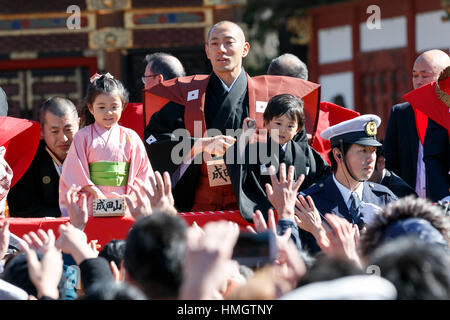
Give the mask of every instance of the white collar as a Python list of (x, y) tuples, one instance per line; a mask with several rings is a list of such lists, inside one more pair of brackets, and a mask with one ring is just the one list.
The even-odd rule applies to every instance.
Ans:
[(63, 164), (60, 165), (57, 163), (52, 159), (53, 162), (56, 170), (59, 176), (61, 176), (62, 172)]
[(386, 169), (383, 169), (382, 176), (382, 177), (379, 183), (381, 183), (381, 182), (384, 178), (386, 175)]
[[(343, 198), (345, 203), (347, 206), (348, 207), (350, 206), (349, 199), (350, 201), (351, 191), (347, 187), (343, 185), (336, 179), (334, 173), (332, 176), (334, 181), (340, 192)], [(361, 201), (362, 201), (363, 183), (361, 183), (354, 192), (356, 192), (360, 200)]]
[(223, 86), (226, 90), (228, 93), (231, 90), (234, 84), (239, 77), (243, 71), (241, 68), (241, 73), (236, 78), (230, 86), (230, 87), (227, 86), (222, 79), (218, 76), (217, 76), (221, 82)]
[(287, 143), (284, 143), (286, 144), (281, 145), (282, 150), (285, 151), (286, 151), (287, 145)]

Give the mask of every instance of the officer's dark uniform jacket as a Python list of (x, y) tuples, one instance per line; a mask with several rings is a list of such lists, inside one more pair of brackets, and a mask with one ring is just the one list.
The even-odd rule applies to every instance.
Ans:
[[(341, 153), (342, 165), (347, 167), (346, 160), (343, 148), (343, 143), (365, 146), (377, 147), (382, 145), (376, 139), (377, 128), (380, 124), (381, 120), (378, 116), (367, 114), (340, 123), (328, 128), (321, 133), (322, 138), (329, 140), (332, 148), (339, 148)], [(344, 218), (351, 223), (357, 224), (362, 229), (363, 212), (357, 213), (361, 216), (355, 220), (348, 208), (339, 189), (334, 180), (332, 175), (324, 180), (315, 184), (301, 193), (305, 197), (309, 195), (313, 200), (316, 207), (322, 216), (322, 222), (327, 223), (323, 216), (328, 213), (337, 215)], [(379, 207), (383, 207), (392, 201), (398, 200), (396, 195), (390, 190), (384, 186), (373, 182), (363, 181), (363, 186), (361, 202), (370, 203)], [(315, 239), (311, 234), (303, 230), (299, 230), (298, 239), (293, 239), (297, 246), (301, 245), (302, 248), (313, 254), (320, 251)], [(294, 238), (298, 235), (294, 231), (292, 234)], [(349, 170), (349, 172), (352, 178), (356, 179)]]
[[(333, 176), (328, 176), (323, 182), (317, 183), (301, 193), (305, 197), (309, 195), (313, 200), (318, 211), (323, 215), (327, 213), (335, 214), (346, 219), (348, 222), (354, 223), (346, 204), (338, 188), (333, 180)], [(362, 201), (382, 207), (393, 201), (397, 200), (397, 198), (393, 192), (386, 187), (376, 183), (365, 181), (363, 184)], [(315, 253), (320, 250), (312, 234), (303, 230), (299, 231), (302, 248), (311, 253)]]

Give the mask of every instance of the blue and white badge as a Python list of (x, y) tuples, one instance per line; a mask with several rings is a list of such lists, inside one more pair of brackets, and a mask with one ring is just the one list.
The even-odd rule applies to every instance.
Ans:
[(195, 100), (198, 99), (199, 91), (198, 89), (190, 91), (189, 90), (187, 97), (187, 101)]
[(146, 141), (149, 145), (157, 141), (157, 139), (152, 135), (150, 135), (147, 139)]

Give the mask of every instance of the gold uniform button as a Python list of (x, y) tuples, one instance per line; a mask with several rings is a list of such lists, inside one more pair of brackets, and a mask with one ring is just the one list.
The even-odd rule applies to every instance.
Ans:
[(320, 187), (322, 188), (324, 185), (323, 183), (320, 183), (319, 186)]
[(45, 184), (49, 184), (51, 182), (51, 178), (49, 176), (45, 176), (42, 178), (42, 182)]

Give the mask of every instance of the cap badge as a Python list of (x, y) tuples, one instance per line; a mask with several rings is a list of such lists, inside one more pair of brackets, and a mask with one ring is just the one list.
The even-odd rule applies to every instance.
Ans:
[(369, 136), (375, 136), (377, 132), (377, 127), (375, 122), (373, 121), (371, 121), (366, 124), (365, 131)]

